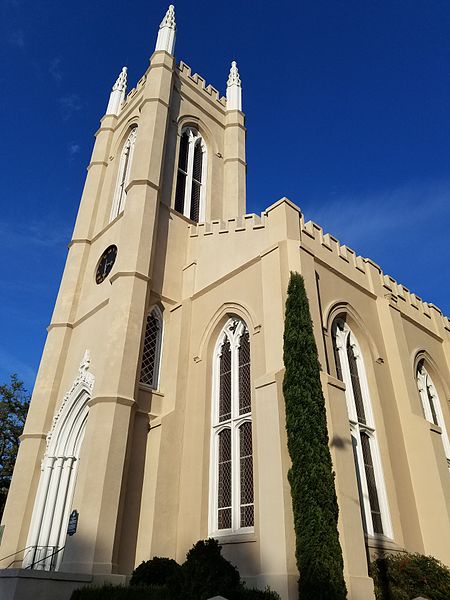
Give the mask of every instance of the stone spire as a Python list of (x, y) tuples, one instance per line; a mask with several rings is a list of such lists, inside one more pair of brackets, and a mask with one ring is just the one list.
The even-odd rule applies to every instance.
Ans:
[(241, 82), (238, 70), (236, 61), (232, 61), (229, 76), (227, 82), (226, 96), (227, 102), (227, 110), (236, 110), (242, 111), (242, 89)]
[(160, 25), (156, 44), (155, 51), (165, 51), (170, 54), (174, 54), (176, 27), (174, 6), (170, 5)]
[(123, 67), (123, 68), (112, 89), (106, 112), (105, 114), (118, 115), (121, 105), (125, 98), (126, 91), (127, 85), (127, 67)]

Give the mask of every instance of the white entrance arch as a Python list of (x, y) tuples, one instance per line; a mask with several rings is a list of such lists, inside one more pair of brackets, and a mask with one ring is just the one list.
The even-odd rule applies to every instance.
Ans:
[(26, 553), (23, 562), (23, 568), (29, 568), (45, 570), (57, 570), (61, 563), (74, 491), (81, 447), (88, 414), (88, 402), (92, 395), (94, 376), (88, 372), (91, 360), (87, 349), (79, 368), (79, 374), (73, 383), (69, 392), (65, 395), (61, 406), (53, 421), (52, 427), (47, 436), (47, 445), (41, 468), (41, 473), (28, 536)]

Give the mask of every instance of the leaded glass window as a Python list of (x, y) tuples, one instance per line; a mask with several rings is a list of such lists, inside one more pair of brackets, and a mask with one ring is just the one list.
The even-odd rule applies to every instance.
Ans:
[(159, 369), (160, 361), (162, 337), (162, 330), (163, 324), (161, 311), (156, 306), (147, 317), (144, 338), (144, 343), (141, 366), (140, 377), (140, 382), (149, 386), (154, 389), (158, 388)]
[(425, 365), (423, 358), (418, 365), (416, 375), (416, 381), (420, 397), (425, 418), (431, 423), (441, 428), (441, 437), (448, 466), (450, 470), (450, 445), (448, 435), (440, 401), (436, 388), (430, 375)]
[(390, 536), (391, 528), (379, 450), (373, 417), (368, 383), (361, 351), (356, 338), (343, 317), (339, 317), (333, 324), (332, 333), (337, 375), (346, 385), (345, 393), (348, 411), (362, 517), (365, 530), (369, 535), (382, 534)]
[(177, 179), (175, 197), (175, 210), (194, 221), (197, 222), (204, 218), (206, 159), (206, 147), (203, 139), (198, 132), (193, 127), (188, 127), (182, 132), (180, 141), (178, 163)]
[(219, 337), (215, 351), (213, 381), (212, 455), (213, 459), (211, 485), (211, 504), (210, 527), (211, 533), (243, 531), (247, 531), (254, 526), (253, 455), (251, 408), (250, 336), (246, 324), (236, 317), (229, 319)]

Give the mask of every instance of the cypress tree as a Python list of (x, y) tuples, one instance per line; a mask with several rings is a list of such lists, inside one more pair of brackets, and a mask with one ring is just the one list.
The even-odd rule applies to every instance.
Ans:
[(286, 304), (284, 342), (284, 358), (285, 370), (283, 389), (285, 401), (288, 448), (292, 463), (288, 476), (291, 488), (296, 540), (296, 558), (299, 571), (299, 596), (301, 600), (344, 600), (347, 596), (343, 573), (343, 560), (337, 527), (338, 509), (331, 458), (328, 443), (325, 403), (320, 378), (320, 368), (307, 297), (302, 276), (297, 273), (291, 273)]

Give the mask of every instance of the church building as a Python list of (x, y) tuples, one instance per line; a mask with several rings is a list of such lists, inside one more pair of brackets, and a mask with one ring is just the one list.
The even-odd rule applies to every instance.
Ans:
[(246, 134), (241, 81), (236, 62), (232, 62), (224, 97), (183, 62), (175, 63), (175, 12), (171, 5), (161, 23), (149, 68), (131, 91), (127, 91), (127, 71), (124, 67), (114, 86), (96, 138), (64, 271), (43, 354), (4, 515), (4, 532), (0, 547), (0, 596), (3, 600), (68, 599), (72, 590), (92, 582), (125, 582), (137, 564), (156, 555), (182, 560), (198, 539), (217, 537), (225, 557), (237, 566), (248, 586), (276, 589), (283, 600), (297, 599), (297, 570), (282, 386), (284, 311), (290, 271), (300, 272), (305, 280), (319, 356), (339, 510), (339, 531), (349, 600), (373, 600), (373, 582), (368, 573), (368, 560), (379, 552), (404, 550), (432, 555), (450, 566), (450, 322), (437, 307), (424, 301), (313, 222), (305, 220), (300, 208), (285, 197), (273, 203), (260, 215), (246, 214)]

